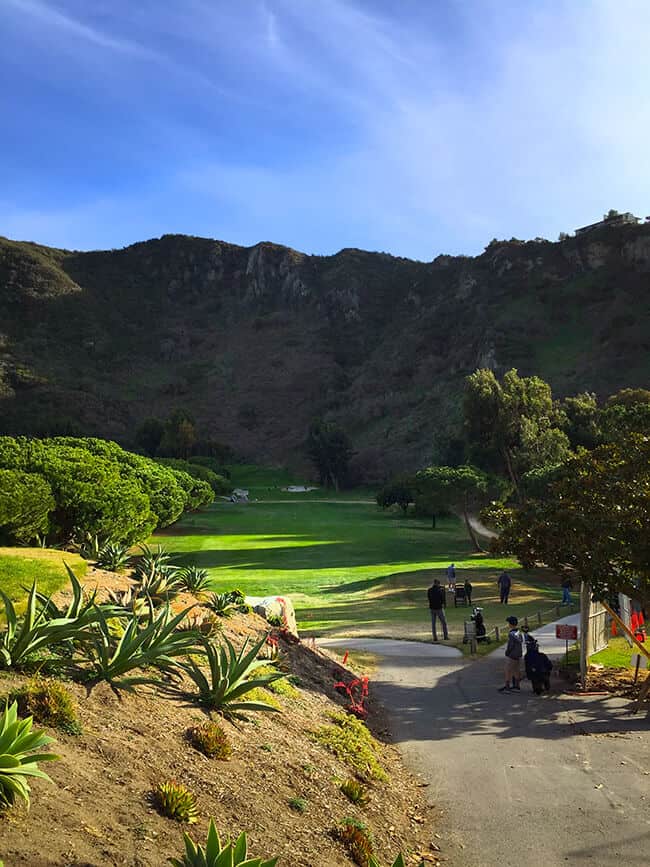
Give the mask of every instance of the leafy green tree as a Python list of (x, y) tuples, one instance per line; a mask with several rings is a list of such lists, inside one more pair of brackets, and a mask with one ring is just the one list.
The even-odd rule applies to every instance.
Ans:
[(606, 403), (608, 407), (621, 405), (629, 408), (638, 405), (650, 405), (650, 390), (641, 388), (624, 388), (609, 397)]
[(142, 423), (136, 430), (134, 438), (136, 447), (142, 451), (148, 456), (152, 457), (157, 456), (165, 430), (164, 422), (158, 418), (153, 417), (145, 420)]
[(530, 498), (513, 508), (494, 508), (491, 513), (502, 531), (494, 545), (496, 552), (516, 555), (526, 568), (542, 563), (564, 574), (573, 575), (591, 584), (595, 595), (605, 599), (612, 591), (622, 591), (647, 603), (650, 599), (650, 438), (641, 434), (631, 434), (619, 441), (602, 445), (591, 451), (583, 450), (558, 468), (538, 496)]
[(464, 401), (465, 428), (471, 452), (476, 460), (483, 468), (507, 475), (518, 494), (522, 474), (539, 467), (560, 464), (569, 453), (569, 441), (561, 426), (564, 420), (554, 403), (550, 386), (539, 377), (520, 377), (515, 369), (508, 371), (500, 383), (491, 370), (482, 369), (467, 377)]
[(495, 482), (485, 473), (476, 467), (469, 465), (457, 467), (443, 467), (433, 466), (420, 471), (415, 475), (416, 504), (424, 498), (428, 508), (434, 512), (454, 512), (463, 517), (469, 538), (477, 551), (482, 550), (470, 520), (472, 514), (481, 510), (496, 493)]
[(600, 409), (595, 394), (585, 392), (566, 398), (559, 403), (559, 408), (564, 417), (563, 428), (573, 449), (580, 447), (592, 449), (602, 441), (602, 433), (600, 421)]
[(29, 542), (38, 535), (47, 533), (49, 525), (49, 514), (56, 507), (50, 486), (41, 475), (14, 470), (0, 469), (0, 539), (9, 542)]
[(414, 494), (412, 482), (406, 479), (396, 479), (381, 488), (377, 494), (376, 499), (378, 506), (384, 509), (388, 508), (393, 505), (398, 505), (406, 515), (409, 506), (414, 500)]
[(321, 484), (327, 487), (333, 487), (338, 491), (347, 474), (350, 459), (353, 453), (353, 448), (349, 439), (343, 430), (333, 423), (317, 420), (310, 425), (307, 440), (306, 450), (309, 457), (318, 471)]
[(232, 484), (225, 478), (208, 467), (200, 463), (192, 462), (174, 458), (158, 458), (156, 462), (164, 466), (183, 471), (194, 478), (199, 479), (209, 484), (215, 495), (227, 495), (231, 493), (232, 489)]
[(164, 432), (158, 450), (160, 455), (185, 459), (191, 455), (197, 439), (195, 420), (188, 411), (181, 409), (177, 409), (170, 416), (166, 422)]

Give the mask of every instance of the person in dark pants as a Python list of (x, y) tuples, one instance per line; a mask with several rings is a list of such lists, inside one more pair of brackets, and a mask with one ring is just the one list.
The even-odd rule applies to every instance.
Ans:
[(572, 601), (571, 597), (572, 583), (571, 578), (567, 577), (561, 582), (562, 592), (562, 605), (570, 605)]
[(470, 606), (472, 603), (472, 596), (473, 586), (467, 578), (464, 583), (464, 587), (467, 601)]
[(508, 573), (505, 570), (499, 577), (497, 584), (500, 592), (500, 600), (501, 604), (507, 604), (512, 584), (512, 581)]
[(427, 592), (431, 617), (433, 642), (437, 642), (437, 619), (442, 624), (444, 640), (448, 640), (448, 629), (444, 611), (446, 603), (446, 596), (444, 588), (440, 585), (440, 581), (436, 578)]

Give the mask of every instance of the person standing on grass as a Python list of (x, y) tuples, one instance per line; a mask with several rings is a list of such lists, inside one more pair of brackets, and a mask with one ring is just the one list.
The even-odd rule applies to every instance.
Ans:
[(473, 586), (467, 578), (464, 583), (465, 594), (469, 605), (473, 604), (472, 603), (472, 596)]
[(505, 685), (498, 690), (503, 693), (520, 690), (521, 670), (521, 661), (523, 656), (525, 639), (523, 633), (518, 628), (518, 619), (514, 616), (508, 616), (505, 621), (511, 626), (508, 636), (508, 641), (505, 652), (506, 661), (505, 666)]
[(561, 584), (562, 592), (562, 605), (570, 605), (572, 601), (571, 596), (571, 591), (573, 586), (572, 581), (570, 577), (565, 577)]
[(438, 579), (435, 579), (432, 586), (427, 591), (429, 605), (431, 616), (433, 643), (437, 642), (437, 619), (442, 624), (444, 640), (448, 640), (448, 629), (444, 610), (446, 603), (446, 594)]
[(509, 596), (512, 584), (512, 580), (508, 573), (504, 570), (500, 576), (497, 583), (500, 591), (500, 600), (501, 604), (508, 604)]
[(447, 568), (446, 572), (447, 576), (447, 585), (449, 590), (455, 590), (456, 580), (455, 564), (451, 563)]

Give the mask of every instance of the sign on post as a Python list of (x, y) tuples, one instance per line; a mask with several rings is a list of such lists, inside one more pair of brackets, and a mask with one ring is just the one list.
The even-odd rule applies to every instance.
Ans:
[(578, 635), (578, 629), (577, 625), (561, 624), (556, 624), (556, 638), (561, 640), (570, 641), (577, 641)]
[(578, 629), (577, 625), (561, 624), (556, 624), (556, 639), (565, 640), (565, 645), (566, 663), (568, 667), (569, 653), (569, 641), (577, 641), (578, 633)]

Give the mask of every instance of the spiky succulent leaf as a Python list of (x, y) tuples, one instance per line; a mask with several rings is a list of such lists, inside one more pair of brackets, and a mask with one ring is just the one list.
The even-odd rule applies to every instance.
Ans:
[(211, 817), (205, 849), (200, 845), (196, 844), (188, 834), (184, 834), (185, 854), (181, 860), (173, 858), (169, 859), (170, 863), (176, 867), (276, 867), (278, 857), (267, 860), (259, 858), (247, 859), (247, 836), (243, 832), (235, 842), (228, 841), (223, 847), (213, 819)]
[(17, 702), (6, 706), (0, 718), (0, 806), (11, 806), (18, 797), (23, 798), (29, 807), (30, 788), (27, 781), (28, 777), (40, 778), (51, 782), (50, 778), (38, 768), (38, 762), (58, 759), (59, 757), (51, 753), (41, 753), (37, 752), (52, 743), (53, 739), (40, 730), (32, 730), (32, 717), (22, 720), (18, 718)]

